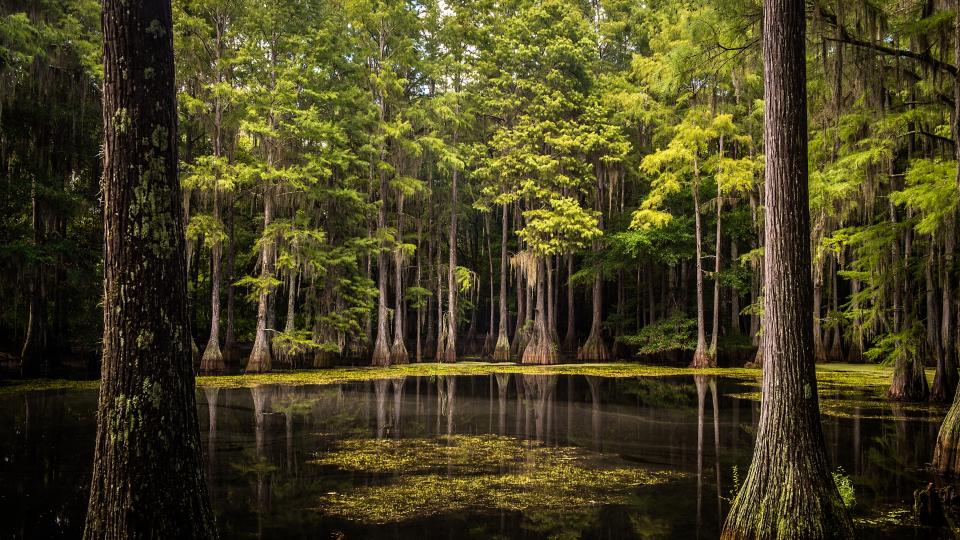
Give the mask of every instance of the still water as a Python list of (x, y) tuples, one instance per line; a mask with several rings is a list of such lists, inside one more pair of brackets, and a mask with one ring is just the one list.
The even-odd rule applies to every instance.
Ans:
[[(743, 395), (757, 389), (745, 381), (699, 376), (616, 378), (584, 376), (499, 374), (487, 376), (412, 377), (331, 385), (286, 386), (264, 385), (253, 388), (198, 388), (197, 399), (209, 488), (223, 538), (602, 538), (606, 539), (716, 538), (734, 490), (748, 469), (759, 404)], [(94, 442), (96, 391), (44, 391), (0, 396), (0, 533), (0, 538), (76, 538), (81, 535)], [(909, 511), (913, 491), (928, 481), (923, 465), (930, 459), (940, 416), (858, 396), (844, 398), (838, 390), (824, 425), (829, 459), (852, 478), (856, 497), (855, 516), (864, 538), (930, 538), (933, 532), (911, 526)]]

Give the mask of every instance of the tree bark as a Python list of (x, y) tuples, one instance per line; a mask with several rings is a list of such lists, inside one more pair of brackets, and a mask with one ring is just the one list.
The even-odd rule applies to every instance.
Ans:
[(150, 538), (216, 538), (216, 532), (205, 486), (196, 408), (187, 303), (184, 224), (177, 170), (177, 147), (171, 3), (167, 0), (138, 3), (104, 0), (102, 18), (104, 53), (104, 173), (102, 186), (104, 206), (104, 338), (95, 453), (84, 537), (91, 539)]
[(494, 361), (505, 362), (510, 360), (510, 342), (508, 334), (507, 285), (507, 280), (509, 276), (508, 269), (507, 249), (508, 241), (508, 205), (503, 203), (501, 213), (502, 221), (501, 240), (499, 298), (499, 327), (498, 336), (494, 353)]
[[(940, 428), (933, 458), (933, 465), (940, 473), (956, 476), (960, 471), (960, 391), (955, 391), (953, 402)], [(949, 354), (949, 360), (955, 361), (955, 331), (952, 320), (953, 312), (952, 278), (953, 254), (955, 243), (956, 213), (951, 219), (946, 231), (947, 237), (945, 244), (945, 271), (943, 283), (943, 301), (944, 317), (943, 324), (944, 354)], [(960, 103), (960, 71), (957, 71), (954, 82), (954, 113), (952, 118), (954, 139), (960, 141)], [(954, 17), (954, 52), (955, 60), (960, 66), (960, 17)], [(957, 184), (960, 189), (960, 159), (957, 160)], [(955, 148), (955, 157), (960, 158), (960, 143)], [(955, 0), (954, 9), (960, 11), (960, 0)]]
[(743, 485), (732, 504), (722, 534), (723, 539), (758, 538), (797, 539), (854, 538), (853, 525), (829, 472), (819, 412), (813, 346), (809, 201), (808, 192), (804, 4), (801, 0), (768, 0), (764, 4), (763, 38), (765, 97), (765, 242), (764, 345), (767, 357), (763, 371), (761, 413), (752, 463)]

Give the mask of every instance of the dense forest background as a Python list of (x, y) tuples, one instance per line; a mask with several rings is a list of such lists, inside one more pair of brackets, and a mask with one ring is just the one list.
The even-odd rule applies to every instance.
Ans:
[[(750, 361), (762, 336), (762, 76), (759, 2), (736, 0), (579, 1), (183, 0), (174, 3), (181, 172), (187, 228), (189, 290), (197, 366), (205, 371), (325, 366), (338, 361), (383, 364), (480, 356), (547, 364), (566, 356), (593, 361), (654, 354), (704, 365)], [(808, 83), (815, 343), (818, 361), (891, 361), (896, 367), (893, 397), (951, 399), (956, 383), (956, 236), (957, 182), (954, 6), (931, 1), (853, 2), (808, 2)], [(99, 353), (102, 239), (99, 3), (94, 0), (5, 2), (0, 5), (0, 351), (35, 374)], [(938, 366), (932, 391), (922, 376), (922, 366)]]

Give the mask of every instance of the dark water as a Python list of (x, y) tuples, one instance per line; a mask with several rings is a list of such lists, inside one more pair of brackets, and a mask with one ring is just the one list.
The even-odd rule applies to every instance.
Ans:
[[(223, 538), (716, 538), (737, 477), (745, 476), (760, 403), (730, 395), (755, 390), (735, 380), (701, 377), (615, 379), (577, 376), (502, 375), (462, 377), (416, 377), (336, 385), (198, 390), (198, 410), (211, 494)], [(54, 391), (0, 396), (0, 538), (76, 538), (82, 531), (95, 429), (96, 392)], [(863, 538), (929, 538), (932, 532), (910, 526), (908, 513), (890, 511), (910, 507), (913, 491), (928, 481), (923, 466), (930, 458), (938, 427), (935, 415), (858, 400), (838, 416), (823, 417), (828, 456), (853, 479), (857, 502), (854, 510)], [(518, 468), (529, 473), (541, 467), (563, 467), (579, 463), (574, 485), (520, 486), (506, 503), (487, 492)], [(351, 441), (362, 448), (383, 448), (383, 466), (392, 466), (400, 454), (408, 460), (388, 471), (314, 462), (345, 448)], [(666, 474), (660, 484), (615, 486), (615, 494), (592, 493), (601, 470)], [(521, 458), (485, 464), (482, 442), (512, 451)], [(350, 511), (330, 510), (331, 500), (350, 501)]]

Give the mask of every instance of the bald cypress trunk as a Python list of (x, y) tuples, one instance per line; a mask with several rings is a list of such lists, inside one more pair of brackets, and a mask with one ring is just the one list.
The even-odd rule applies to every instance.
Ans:
[[(940, 428), (933, 458), (933, 466), (942, 473), (956, 476), (960, 471), (960, 392), (955, 391), (952, 405)], [(945, 251), (945, 263), (946, 269), (943, 286), (944, 292), (944, 318), (943, 323), (944, 355), (950, 354), (948, 360), (954, 360), (955, 350), (953, 340), (956, 334), (950, 319), (953, 312), (951, 304), (954, 300), (950, 290), (952, 276), (953, 250), (955, 239), (956, 215), (948, 227)], [(960, 134), (960, 72), (958, 72), (954, 84), (954, 98), (953, 133), (955, 140)], [(954, 47), (955, 61), (960, 61), (960, 17), (956, 17), (954, 23)], [(960, 187), (960, 159), (957, 163), (957, 182)], [(960, 145), (955, 145), (955, 156), (960, 158)], [(956, 9), (960, 10), (960, 0), (955, 0), (954, 4)]]
[[(218, 239), (214, 243), (211, 250), (210, 271), (211, 295), (211, 323), (210, 332), (201, 361), (200, 371), (206, 373), (216, 373), (224, 371), (225, 366), (224, 359), (219, 343), (219, 334), (221, 303), (220, 298), (222, 241)], [(222, 154), (222, 119), (223, 107), (219, 95), (214, 99), (214, 118), (213, 151), (214, 156), (218, 161)], [(223, 28), (218, 19), (216, 26), (215, 60), (217, 67), (217, 83), (223, 83), (220, 60), (223, 50)], [(212, 191), (212, 210), (214, 223), (219, 224), (221, 219), (220, 204), (219, 173)]]
[(502, 208), (501, 252), (500, 257), (499, 310), (499, 325), (498, 336), (494, 352), (494, 361), (510, 361), (510, 342), (508, 334), (508, 330), (507, 289), (508, 270), (507, 255), (508, 233), (508, 206), (503, 203)]
[(761, 413), (751, 467), (732, 505), (721, 536), (726, 539), (753, 538), (799, 539), (854, 538), (853, 526), (828, 469), (818, 404), (813, 344), (813, 327), (807, 154), (804, 4), (801, 0), (769, 0), (764, 3), (763, 41), (765, 96), (765, 174), (764, 341), (766, 360), (763, 371)]
[(546, 302), (546, 281), (547, 277), (546, 266), (546, 257), (538, 256), (535, 263), (537, 267), (536, 300), (536, 309), (534, 322), (529, 341), (523, 349), (521, 361), (525, 364), (555, 364), (559, 362), (558, 346), (555, 336), (551, 334), (547, 325)]
[(403, 297), (403, 272), (404, 256), (399, 246), (403, 241), (403, 212), (404, 196), (402, 192), (397, 193), (397, 220), (398, 226), (397, 241), (398, 245), (395, 254), (394, 260), (395, 264), (394, 271), (394, 338), (390, 353), (390, 363), (395, 364), (405, 364), (409, 362), (409, 357), (404, 338), (404, 326), (405, 304)]
[[(693, 193), (695, 225), (695, 255), (697, 327), (697, 344), (690, 367), (701, 368), (715, 366), (715, 361), (710, 355), (707, 348), (705, 333), (705, 319), (703, 287), (702, 250), (702, 228), (700, 212), (699, 189), (699, 177), (698, 166), (695, 159), (694, 164), (694, 174), (696, 178), (692, 189)], [(682, 285), (685, 294), (687, 289), (685, 281)]]
[(105, 127), (103, 192), (104, 210), (104, 337), (95, 455), (84, 537), (92, 539), (161, 538), (212, 538), (216, 536), (203, 473), (192, 366), (187, 300), (184, 225), (178, 176), (171, 4), (168, 0), (139, 3), (107, 0), (103, 3), (104, 69), (103, 117)]
[[(258, 301), (257, 322), (254, 345), (244, 371), (251, 372), (263, 372), (270, 371), (272, 367), (272, 360), (268, 333), (269, 319), (271, 291), (269, 287), (261, 285)], [(273, 278), (274, 248), (273, 239), (269, 239), (262, 242), (260, 259), (261, 269), (260, 280), (267, 280)], [(273, 200), (272, 189), (268, 186), (264, 193), (264, 231), (268, 230), (273, 218)]]
[[(449, 228), (448, 253), (448, 299), (447, 336), (442, 362), (456, 362), (457, 358), (456, 344), (457, 340), (457, 289), (456, 278), (457, 256), (457, 212), (458, 190), (458, 169), (453, 169), (451, 184), (451, 215)], [(455, 132), (453, 140), (455, 146), (457, 138)]]

